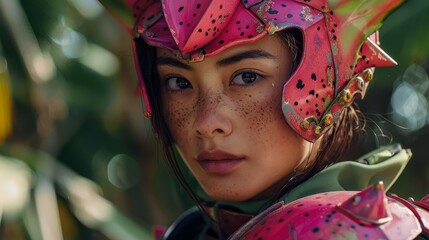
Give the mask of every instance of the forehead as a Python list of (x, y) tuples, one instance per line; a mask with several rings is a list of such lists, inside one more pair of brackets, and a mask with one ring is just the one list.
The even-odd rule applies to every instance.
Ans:
[(228, 48), (215, 55), (206, 58), (201, 61), (193, 62), (186, 60), (179, 54), (168, 49), (164, 48), (157, 48), (157, 57), (167, 57), (176, 59), (184, 63), (190, 64), (202, 62), (208, 62), (217, 61), (239, 53), (251, 50), (261, 50), (269, 53), (276, 56), (283, 54), (287, 55), (289, 52), (289, 46), (280, 38), (278, 34), (266, 36), (252, 43), (242, 44)]

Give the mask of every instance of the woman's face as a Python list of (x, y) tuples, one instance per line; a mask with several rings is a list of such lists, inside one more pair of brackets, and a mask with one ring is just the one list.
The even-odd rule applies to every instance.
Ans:
[(162, 109), (167, 125), (186, 164), (209, 196), (219, 201), (242, 201), (251, 199), (268, 198), (274, 194), (293, 176), (294, 171), (302, 162), (311, 160), (313, 157), (311, 144), (299, 137), (287, 124), (282, 114), (281, 105), (282, 87), (291, 74), (292, 59), (289, 47), (276, 36), (266, 36), (256, 42), (237, 46), (226, 50), (201, 62), (189, 63), (179, 58), (166, 49), (157, 49), (157, 63), (162, 89)]

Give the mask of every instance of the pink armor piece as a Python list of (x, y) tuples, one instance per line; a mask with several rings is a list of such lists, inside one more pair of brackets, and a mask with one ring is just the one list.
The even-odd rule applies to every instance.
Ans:
[(382, 183), (378, 183), (360, 192), (346, 191), (320, 193), (300, 199), (286, 205), (282, 203), (274, 206), (257, 216), (236, 232), (230, 239), (294, 239), (298, 236), (303, 239), (411, 239), (415, 239), (420, 233), (428, 231), (425, 225), (429, 220), (429, 212), (408, 201), (395, 197), (387, 197)]

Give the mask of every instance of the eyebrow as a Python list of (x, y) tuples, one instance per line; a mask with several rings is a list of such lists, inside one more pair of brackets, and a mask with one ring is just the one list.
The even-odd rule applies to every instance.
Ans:
[(192, 67), (176, 59), (171, 57), (166, 57), (162, 56), (156, 58), (156, 65), (167, 65), (184, 69), (189, 70), (193, 69), (192, 68)]
[(220, 66), (224, 66), (234, 64), (241, 61), (248, 59), (254, 59), (263, 58), (272, 59), (276, 59), (276, 56), (273, 55), (265, 51), (261, 50), (251, 50), (247, 51), (244, 51), (221, 60), (216, 63), (216, 65)]
[[(221, 67), (237, 63), (244, 60), (249, 59), (256, 59), (260, 58), (273, 59), (277, 59), (277, 57), (265, 51), (261, 50), (251, 50), (247, 51), (241, 52), (231, 56), (225, 58), (215, 63), (219, 67)], [(177, 59), (170, 57), (161, 56), (156, 59), (156, 64), (159, 65), (167, 65), (184, 69), (189, 70), (193, 69), (192, 68), (191, 66), (187, 64), (182, 62)]]

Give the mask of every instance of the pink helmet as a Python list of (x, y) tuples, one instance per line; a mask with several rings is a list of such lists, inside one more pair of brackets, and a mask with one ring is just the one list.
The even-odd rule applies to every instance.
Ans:
[[(378, 47), (376, 32), (387, 15), (401, 4), (404, 0), (271, 0), (216, 0), (208, 1), (202, 0), (182, 1), (160, 0), (123, 0), (131, 7), (134, 18), (134, 34), (136, 38), (142, 37), (149, 45), (167, 48), (190, 61), (199, 61), (236, 45), (253, 42), (268, 34), (273, 34), (286, 28), (296, 28), (301, 30), (303, 37), (303, 54), (301, 62), (294, 73), (283, 87), (282, 109), (285, 117), (290, 126), (306, 140), (314, 141), (338, 119), (341, 110), (352, 103), (356, 94), (363, 97), (368, 83), (372, 78), (372, 68), (377, 67), (395, 65), (394, 61)], [(141, 84), (144, 97), (147, 98), (145, 87)], [(152, 111), (146, 98), (147, 112)]]
[(408, 201), (395, 196), (386, 196), (382, 182), (380, 182), (360, 192), (344, 191), (321, 193), (299, 199), (286, 205), (279, 203), (266, 210), (247, 223), (231, 236), (230, 240), (244, 239), (248, 240), (255, 239), (303, 239), (388, 239), (393, 240), (398, 239), (414, 239), (421, 234), (429, 237), (429, 213), (428, 196), (418, 202)]

